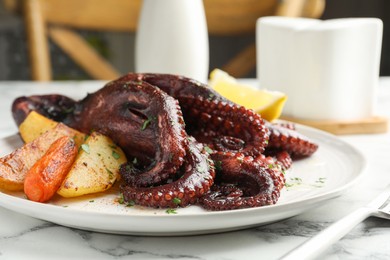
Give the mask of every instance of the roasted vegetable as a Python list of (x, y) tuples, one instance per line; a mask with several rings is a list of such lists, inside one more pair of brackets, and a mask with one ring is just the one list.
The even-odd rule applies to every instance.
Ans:
[(63, 136), (54, 142), (47, 151), (32, 167), (27, 173), (24, 182), (24, 191), (28, 199), (39, 202), (45, 202), (51, 199), (56, 192), (69, 171), (77, 155), (78, 150), (74, 140), (68, 136)]
[(76, 160), (57, 193), (64, 197), (74, 197), (93, 193), (102, 192), (108, 189), (112, 186), (119, 176), (119, 166), (127, 161), (122, 149), (115, 145), (111, 139), (103, 135), (96, 132), (93, 132), (81, 146)]
[(47, 131), (54, 128), (58, 123), (34, 111), (33, 111), (29, 113), (29, 114), (19, 127), (19, 131), (20, 135), (24, 142), (28, 143), (34, 140), (41, 135)]
[[(25, 143), (28, 143), (34, 140), (46, 132), (56, 127), (59, 123), (48, 118), (32, 110), (29, 114), (19, 127), (19, 131), (22, 138)], [(82, 133), (74, 129), (71, 130), (75, 133), (73, 137), (75, 140), (77, 145), (81, 145), (84, 141), (85, 135)]]
[(46, 132), (33, 141), (26, 144), (5, 157), (0, 158), (0, 189), (13, 190), (13, 191), (22, 190), (25, 177), (27, 172), (46, 152), (54, 141), (55, 141), (61, 137), (66, 136), (73, 138), (76, 136), (80, 139), (84, 139), (84, 134), (76, 131), (68, 127), (61, 123), (60, 123), (52, 129)]

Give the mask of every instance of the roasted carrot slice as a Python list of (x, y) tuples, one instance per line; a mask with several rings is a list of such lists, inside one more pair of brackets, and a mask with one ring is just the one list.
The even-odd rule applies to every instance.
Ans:
[(65, 136), (58, 139), (52, 144), (48, 150), (32, 167), (27, 173), (24, 183), (24, 191), (28, 199), (39, 202), (45, 202), (51, 199), (59, 187), (69, 171), (77, 155), (78, 149), (73, 139), (69, 137)]

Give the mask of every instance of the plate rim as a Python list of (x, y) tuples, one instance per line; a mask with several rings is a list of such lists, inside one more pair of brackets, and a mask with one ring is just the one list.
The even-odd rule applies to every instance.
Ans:
[[(292, 209), (298, 205), (305, 203), (306, 205), (296, 214), (285, 214), (285, 216), (274, 220), (277, 221), (300, 214), (320, 202), (329, 200), (339, 196), (360, 180), (366, 171), (367, 161), (363, 153), (351, 144), (341, 139), (334, 135), (321, 130), (299, 124), (295, 124), (298, 131), (304, 134), (310, 133), (309, 136), (313, 134), (322, 136), (337, 142), (354, 152), (354, 156), (359, 157), (360, 166), (357, 167), (357, 171), (351, 181), (329, 191), (313, 195), (300, 200), (298, 199), (273, 205), (260, 207), (234, 210), (222, 211), (194, 212), (196, 213), (155, 215), (151, 214), (123, 214), (82, 210), (82, 209), (67, 208), (60, 205), (41, 203), (31, 201), (18, 197), (12, 195), (0, 190), (0, 206), (19, 213), (36, 218), (69, 227), (106, 233), (117, 234), (155, 235), (162, 236), (204, 234), (223, 232), (225, 229), (206, 230), (197, 232), (196, 230), (176, 231), (135, 232), (130, 230), (113, 230), (92, 228), (84, 225), (83, 226), (77, 225), (73, 226), (68, 223), (62, 223), (65, 221), (56, 221), (50, 218), (50, 215), (60, 214), (65, 212), (70, 215), (69, 210), (79, 216), (85, 217), (94, 216), (100, 218), (114, 217), (121, 220), (131, 218), (136, 220), (139, 219), (150, 221), (160, 220), (181, 221), (193, 218), (216, 218), (220, 216), (234, 217), (238, 215), (247, 214), (249, 215), (267, 213), (274, 211), (278, 212), (282, 209), (288, 208)], [(30, 212), (39, 212), (40, 210), (44, 212), (54, 210), (51, 214), (42, 216), (36, 216)], [(237, 228), (232, 227), (231, 230), (235, 230), (245, 228), (245, 226), (237, 226)], [(259, 222), (250, 224), (253, 226), (267, 224)], [(13, 137), (17, 134), (12, 135), (0, 138), (2, 140)], [(35, 206), (35, 210), (30, 208)], [(20, 200), (24, 202), (19, 204)], [(23, 207), (30, 207), (26, 209)]]

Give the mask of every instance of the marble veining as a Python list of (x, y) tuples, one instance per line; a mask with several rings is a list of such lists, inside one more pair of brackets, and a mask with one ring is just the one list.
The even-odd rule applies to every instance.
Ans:
[[(340, 137), (345, 141), (353, 145), (363, 153), (368, 161), (366, 172), (360, 181), (343, 195), (320, 205), (297, 216), (278, 222), (245, 230), (216, 234), (180, 237), (152, 237), (117, 235), (80, 230), (61, 226), (26, 216), (0, 207), (0, 259), (161, 259), (213, 259), (222, 260), (245, 259), (277, 259), (347, 214), (365, 204), (373, 198), (390, 183), (390, 133), (372, 135), (353, 135)], [(390, 221), (371, 217), (355, 227), (351, 232), (320, 255), (317, 259), (390, 259)], [(2, 95), (0, 105), (0, 138), (16, 133), (17, 129), (12, 120), (10, 109), (11, 102), (16, 96), (45, 93), (65, 93), (73, 88), (89, 92), (102, 86), (103, 82), (58, 82), (32, 85), (26, 82), (0, 82), (0, 88)], [(378, 93), (378, 114), (390, 117), (390, 79), (383, 77)]]

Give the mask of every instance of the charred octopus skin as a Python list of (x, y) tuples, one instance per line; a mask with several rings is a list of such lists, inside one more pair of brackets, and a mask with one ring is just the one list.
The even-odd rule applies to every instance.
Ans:
[(281, 189), (284, 187), (285, 179), (281, 169), (277, 167), (272, 167), (263, 160), (256, 160), (252, 157), (239, 154), (232, 155), (228, 153), (218, 153), (213, 156), (214, 161), (219, 164), (215, 187), (200, 200), (201, 205), (208, 210), (227, 210), (256, 207), (275, 204), (279, 198)]
[(128, 174), (125, 179), (134, 186), (147, 186), (162, 182), (174, 174), (183, 162), (188, 141), (184, 126), (184, 122), (180, 108), (176, 100), (159, 89), (145, 82), (123, 81), (119, 80), (108, 83), (105, 87), (93, 94), (89, 95), (75, 106), (75, 110), (70, 116), (68, 124), (72, 127), (88, 133), (92, 129), (108, 136), (124, 150), (129, 160), (134, 161), (139, 161), (142, 166), (132, 174)]
[[(213, 162), (209, 158), (209, 156), (203, 145), (197, 142), (191, 137), (189, 137), (190, 142), (187, 148), (186, 156), (182, 166), (172, 181), (168, 183), (151, 187), (137, 187), (130, 185), (123, 185), (121, 188), (124, 200), (128, 202), (133, 202), (138, 205), (153, 207), (167, 207), (171, 208), (182, 207), (197, 203), (198, 199), (208, 192), (214, 181), (215, 173)], [(125, 168), (123, 172), (127, 172)]]
[(153, 207), (174, 207), (197, 203), (210, 210), (223, 210), (268, 205), (276, 203), (284, 183), (283, 171), (291, 166), (292, 161), (290, 155), (298, 157), (312, 155), (318, 146), (293, 130), (264, 122), (258, 114), (237, 105), (221, 96), (206, 85), (184, 77), (164, 74), (142, 74), (130, 73), (109, 83), (103, 88), (79, 101), (74, 101), (66, 97), (55, 95), (24, 97), (15, 100), (12, 109), (15, 120), (19, 125), (32, 109), (33, 110), (86, 133), (92, 130), (98, 131), (112, 138), (125, 152), (129, 160), (128, 164), (122, 166), (120, 172), (126, 182), (121, 188), (125, 201)]

